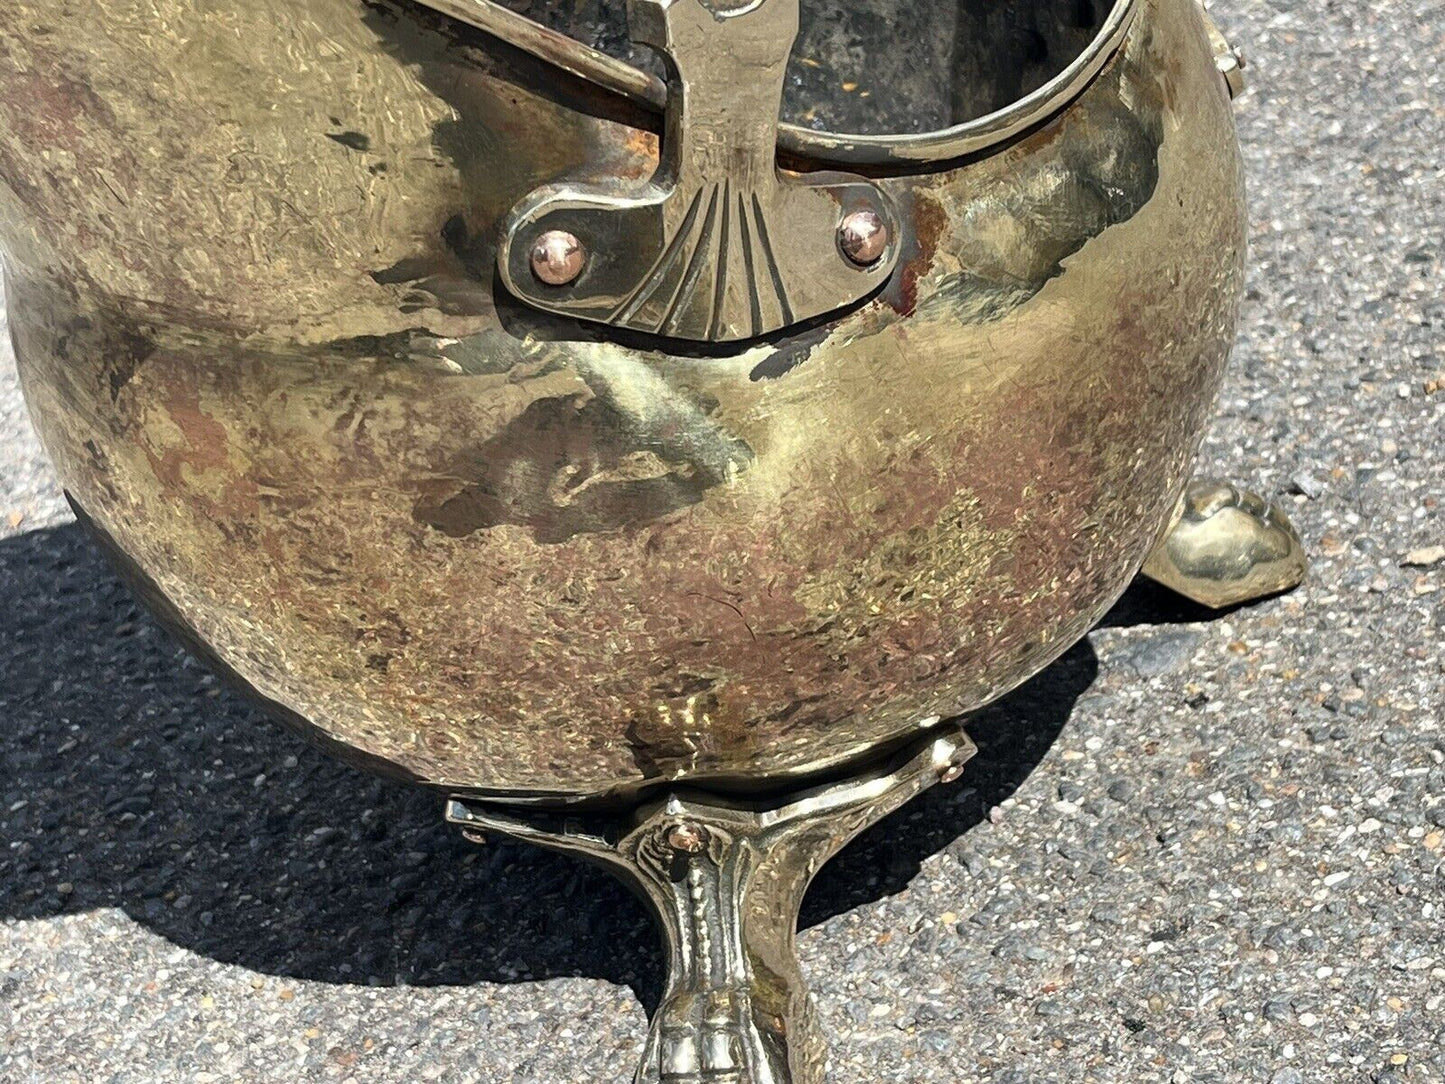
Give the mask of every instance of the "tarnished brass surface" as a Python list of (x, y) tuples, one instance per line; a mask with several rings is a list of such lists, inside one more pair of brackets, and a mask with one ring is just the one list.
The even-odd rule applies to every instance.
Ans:
[(1148, 557), (1142, 570), (1147, 576), (1196, 602), (1216, 609), (1277, 594), (1300, 585), (1306, 573), (1306, 560), (1300, 537), (1281, 510), (1258, 494), (1218, 481), (1201, 480), (1190, 484), (1183, 497), (1178, 518)]
[(0, 222), (16, 352), (36, 424), (70, 492), (189, 630), (260, 695), (365, 761), (453, 791), (534, 798), (621, 796), (670, 779), (755, 788), (856, 758), (1003, 693), (1065, 650), (1121, 592), (1175, 508), (1231, 342), (1243, 247), (1242, 183), (1227, 98), (1195, 0), (1143, 0), (1119, 52), (1065, 112), (992, 155), (877, 181), (900, 211), (900, 266), (883, 292), (846, 315), (761, 342), (697, 349), (527, 311), (493, 281), (501, 220), (526, 193), (563, 178), (649, 177), (659, 160), (648, 122), (484, 36), (415, 6), (363, 0), (111, 0), (77, 17), (55, 0), (11, 0), (0, 9)]

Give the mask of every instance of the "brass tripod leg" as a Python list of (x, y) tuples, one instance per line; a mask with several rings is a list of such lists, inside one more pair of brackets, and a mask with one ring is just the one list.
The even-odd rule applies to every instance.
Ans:
[(1177, 519), (1149, 556), (1143, 566), (1144, 575), (1205, 606), (1222, 608), (1280, 593), (1300, 585), (1308, 566), (1299, 535), (1279, 508), (1253, 492), (1226, 483), (1206, 480), (1193, 482), (1185, 492)]
[(635, 1084), (823, 1084), (827, 1051), (795, 950), (796, 923), (804, 893), (819, 868), (856, 835), (938, 781), (953, 781), (975, 749), (963, 732), (951, 727), (934, 733), (888, 763), (853, 778), (768, 801), (736, 801), (681, 788), (626, 815), (569, 818), (461, 797), (448, 803), (447, 819), (471, 832), (495, 832), (597, 861), (628, 882), (652, 907), (668, 947), (667, 989), (652, 1024)]

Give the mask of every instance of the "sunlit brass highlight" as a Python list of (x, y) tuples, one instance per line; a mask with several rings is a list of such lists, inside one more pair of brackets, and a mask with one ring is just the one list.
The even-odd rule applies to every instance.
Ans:
[(1189, 487), (1181, 503), (1180, 516), (1148, 558), (1143, 570), (1149, 577), (1196, 602), (1214, 608), (1224, 608), (1293, 589), (1303, 581), (1307, 565), (1301, 539), (1282, 511), (1259, 495), (1236, 486), (1216, 481), (1199, 481)]

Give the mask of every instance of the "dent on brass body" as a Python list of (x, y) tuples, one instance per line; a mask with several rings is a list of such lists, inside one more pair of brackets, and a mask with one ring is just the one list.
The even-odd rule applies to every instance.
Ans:
[[(556, 56), (466, 24), (469, 0), (416, 4), (400, 0), (110, 0), (77, 19), (56, 0), (14, 0), (0, 8), (0, 241), (20, 374), (36, 425), (74, 502), (165, 620), (285, 719), (357, 762), (456, 794), (453, 816), (631, 867), (668, 927), (680, 969), (639, 1080), (685, 1081), (713, 1068), (752, 1082), (821, 1079), (807, 1021), (790, 931), (810, 873), (855, 830), (963, 760), (950, 720), (999, 696), (1064, 652), (1112, 603), (1163, 537), (1150, 572), (1211, 602), (1210, 576), (1233, 578), (1228, 602), (1285, 587), (1303, 571), (1262, 504), (1232, 490), (1236, 518), (1213, 519), (1180, 501), (1233, 336), (1244, 249), (1243, 185), (1222, 66), (1195, 0), (927, 5), (934, 32), (912, 37), (843, 32), (910, 12), (915, 0), (804, 3), (793, 55), (740, 33), (770, 90), (729, 98), (727, 50), (692, 64), (715, 38), (707, 18), (795, 20), (796, 0), (636, 0), (633, 17), (686, 18), (691, 41), (632, 31), (668, 56), (647, 70), (665, 90), (642, 102)], [(644, 64), (615, 30), (615, 4), (544, 6), (564, 34)], [(1211, 547), (1166, 544), (1253, 517), (1256, 560), (1190, 562)], [(969, 125), (1024, 103), (1029, 123), (1007, 133)], [(711, 199), (713, 229), (662, 276), (672, 237), (699, 238)], [(817, 130), (873, 132), (883, 143), (802, 138)], [(776, 928), (747, 932), (753, 905), (777, 908)], [(782, 193), (805, 193), (807, 213), (770, 213)], [(737, 950), (689, 965), (719, 935)], [(627, 308), (637, 282), (653, 282), (656, 299)]]

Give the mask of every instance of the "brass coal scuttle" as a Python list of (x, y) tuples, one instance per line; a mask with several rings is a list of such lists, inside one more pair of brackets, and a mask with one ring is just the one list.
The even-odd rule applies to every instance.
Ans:
[(669, 944), (671, 973), (637, 1081), (821, 1082), (826, 1058), (794, 951), (797, 906), (814, 872), (852, 836), (932, 783), (957, 777), (972, 750), (959, 720), (1045, 666), (1086, 632), (1139, 570), (1212, 606), (1291, 587), (1304, 572), (1297, 537), (1278, 512), (1242, 489), (1188, 480), (1234, 333), (1246, 235), (1241, 170), (1230, 107), (1240, 63), (1193, 0), (658, 0), (494, 3), (489, 0), (104, 0), (80, 16), (60, 0), (11, 0), (0, 12), (0, 236), (17, 358), (36, 425), (78, 510), (161, 618), (279, 715), (355, 762), (441, 790), (464, 831), (497, 831), (609, 864), (652, 904)]

